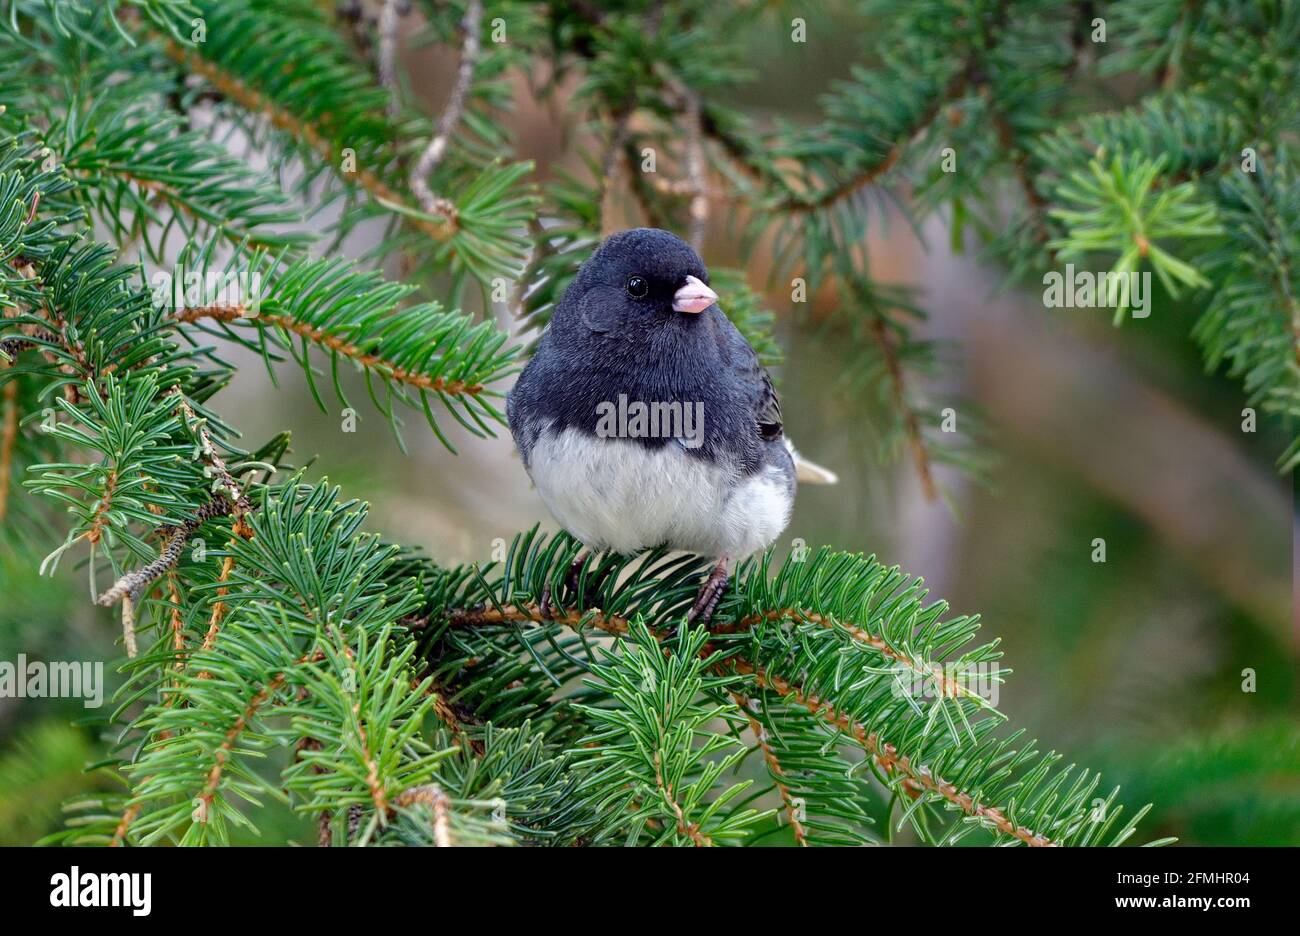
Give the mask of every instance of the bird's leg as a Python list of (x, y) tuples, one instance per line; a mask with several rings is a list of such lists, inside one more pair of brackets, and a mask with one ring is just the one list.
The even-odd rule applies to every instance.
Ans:
[(550, 619), (553, 613), (552, 600), (552, 589), (549, 577), (543, 584), (538, 606), (540, 616), (544, 619)]
[(714, 612), (729, 583), (729, 558), (723, 555), (701, 586), (695, 602), (687, 616), (688, 623), (700, 622), (707, 626), (711, 620)]
[[(590, 550), (584, 549), (575, 558), (571, 563), (564, 580), (565, 587), (571, 592), (577, 593), (580, 574), (584, 564), (590, 555)], [(538, 607), (541, 615), (548, 619), (552, 617), (554, 612), (553, 599), (553, 590), (549, 577), (543, 585)], [(588, 590), (588, 595), (584, 595), (584, 606), (592, 604), (589, 593), (599, 588), (601, 579), (597, 579)]]
[(565, 580), (565, 586), (571, 591), (576, 593), (578, 589), (580, 574), (584, 564), (590, 555), (590, 550), (584, 549), (577, 554), (571, 563), (567, 572)]
[[(584, 549), (572, 562), (565, 580), (566, 587), (572, 592), (576, 594), (579, 590), (581, 575), (584, 566), (593, 553), (590, 549)], [(600, 589), (609, 573), (609, 569), (601, 573), (592, 575), (582, 596), (582, 608), (588, 608), (593, 606)]]

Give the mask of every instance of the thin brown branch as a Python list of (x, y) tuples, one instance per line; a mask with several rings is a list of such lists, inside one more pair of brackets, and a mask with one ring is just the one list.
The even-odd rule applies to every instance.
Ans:
[[(287, 681), (288, 670), (277, 674), (252, 696), (241, 713), (227, 731), (221, 744), (213, 755), (213, 762), (202, 790), (196, 798), (200, 802), (194, 813), (195, 821), (206, 823), (209, 818), (209, 808), (216, 795), (225, 766), (232, 755), (238, 739), (261, 708), (274, 698)], [(321, 651), (310, 651), (294, 661), (294, 666), (319, 661), (325, 657)]]
[(223, 322), (244, 321), (254, 324), (268, 324), (300, 336), (333, 352), (348, 358), (361, 366), (379, 371), (399, 383), (453, 396), (478, 394), (484, 391), (484, 385), (457, 380), (447, 381), (442, 378), (432, 378), (393, 364), (379, 355), (369, 353), (345, 339), (286, 316), (262, 312), (255, 316), (248, 315), (244, 305), (215, 305), (199, 307), (188, 307), (177, 313), (176, 320), (186, 323), (213, 320)]
[(198, 439), (200, 457), (216, 481), (216, 485), (229, 502), (229, 512), (238, 518), (243, 516), (250, 508), (241, 486), (235, 481), (218, 449), (207, 427), (207, 421), (198, 417), (178, 386), (166, 395), (176, 396), (178, 412), (182, 415), (187, 427)]
[[(210, 650), (214, 644), (226, 611), (226, 603), (224, 599), (229, 591), (227, 584), (234, 567), (234, 556), (231, 554), (224, 557), (217, 581), (218, 585), (216, 596), (210, 615), (208, 628), (200, 648), (204, 651)], [(236, 544), (236, 537), (250, 539), (254, 536), (252, 527), (242, 518), (236, 518), (232, 528), (232, 538), (228, 543), (232, 549)], [(200, 674), (201, 678), (210, 674)]]
[(754, 700), (737, 690), (731, 689), (729, 693), (733, 701), (744, 715), (755, 738), (781, 800), (797, 846), (808, 847), (808, 833), (799, 817), (799, 809), (786, 783), (786, 773), (769, 741), (765, 727), (753, 714)]
[(179, 670), (183, 669), (183, 657), (185, 646), (184, 621), (181, 597), (176, 573), (173, 569), (167, 573), (168, 595), (168, 601), (171, 606), (170, 615), (170, 621), (172, 632), (172, 642), (176, 657), (175, 668)]
[(353, 713), (358, 719), (357, 728), (363, 760), (366, 767), (366, 777), (365, 781), (378, 815), (385, 816), (389, 813), (387, 794), (382, 782), (379, 777), (379, 769), (370, 752), (367, 732), (360, 719), (359, 710), (359, 702), (353, 706)]
[[(202, 215), (186, 197), (172, 186), (156, 180), (142, 178), (115, 164), (104, 166), (106, 171), (150, 194), (155, 204), (163, 204), (174, 212), (179, 212), (194, 220), (209, 225), (220, 235), (235, 244), (243, 243), (273, 251), (278, 250), (280, 246), (278, 242), (265, 239), (256, 234), (224, 222), (217, 223)], [(139, 216), (139, 227), (120, 253), (135, 245), (144, 234), (149, 220), (147, 216)], [(70, 169), (76, 177), (87, 178), (94, 176), (91, 170)]]
[[(463, 720), (465, 716), (456, 710), (441, 689), (431, 683), (422, 692), (432, 699), (434, 712), (455, 739), (467, 743), (475, 755), (481, 756), (485, 751), (482, 741), (472, 737), (468, 734)], [(412, 690), (419, 690), (422, 680), (413, 680), (411, 686)]]
[(521, 605), (509, 604), (496, 608), (454, 609), (448, 612), (448, 621), (453, 626), (473, 627), (507, 623), (521, 623), (525, 622), (541, 624), (556, 623), (575, 629), (591, 627), (622, 636), (628, 634), (628, 620), (616, 615), (607, 615), (593, 608), (585, 612), (555, 608), (550, 618), (544, 615), (536, 603), (530, 602)]
[(1015, 178), (1024, 195), (1035, 240), (1043, 247), (1050, 262), (1055, 263), (1058, 252), (1050, 246), (1052, 235), (1048, 220), (1049, 202), (1039, 192), (1033, 181), (1028, 153), (1018, 140), (1015, 129), (987, 83), (981, 83), (979, 92), (988, 109), (993, 127), (1002, 148), (1009, 158)]
[(434, 135), (428, 142), (411, 170), (408, 183), (422, 209), (427, 213), (455, 219), (457, 209), (448, 199), (434, 194), (428, 184), (428, 178), (444, 157), (465, 109), (481, 47), (481, 25), (483, 8), (481, 0), (469, 0), (461, 23), (462, 45), (460, 63), (456, 79)]
[(508, 306), (512, 318), (521, 319), (524, 314), (524, 305), (528, 297), (530, 286), (534, 283), (545, 260), (554, 253), (554, 249), (543, 225), (535, 217), (528, 220), (528, 233), (533, 245), (529, 258), (515, 282)]
[[(452, 847), (454, 843), (450, 830), (451, 800), (436, 784), (431, 783), (409, 789), (398, 795), (393, 801), (393, 808), (408, 808), (417, 804), (428, 806), (432, 814), (432, 829), (435, 847)], [(392, 809), (385, 809), (390, 813)]]
[(635, 97), (629, 93), (627, 98), (611, 110), (608, 116), (609, 133), (600, 162), (600, 174), (596, 181), (596, 202), (601, 236), (611, 233), (609, 204), (615, 187), (615, 176), (619, 168), (621, 155), (626, 162), (625, 168), (635, 193), (636, 183), (645, 173), (639, 170), (635, 154), (622, 152), (630, 140), (631, 119), (635, 110)]
[(689, 243), (697, 252), (702, 249), (709, 218), (709, 199), (707, 193), (706, 167), (703, 140), (703, 126), (699, 96), (688, 90), (687, 165), (688, 182), (692, 191), (688, 209), (690, 221)]
[(99, 542), (108, 523), (108, 517), (109, 511), (112, 506), (118, 480), (118, 472), (114, 469), (109, 472), (106, 478), (104, 492), (97, 503), (88, 528), (78, 539), (84, 538), (93, 545)]
[(399, 117), (400, 104), (397, 74), (397, 35), (401, 18), (409, 9), (409, 0), (384, 0), (378, 23), (379, 42), (377, 68), (378, 79), (381, 85), (389, 92), (388, 113), (391, 118)]
[(239, 737), (262, 706), (268, 702), (283, 686), (287, 678), (287, 673), (279, 673), (254, 694), (236, 720), (227, 731), (213, 758), (214, 762), (208, 774), (204, 787), (197, 797), (199, 805), (195, 808), (194, 817), (198, 822), (206, 823), (209, 818), (209, 808), (216, 794), (225, 766), (232, 754)]
[[(631, 193), (641, 211), (644, 225), (648, 227), (663, 228), (670, 226), (664, 213), (656, 203), (655, 194), (672, 195), (679, 196), (684, 193), (668, 190), (677, 187), (676, 183), (661, 179), (656, 175), (636, 171), (629, 173), (629, 177)], [(624, 145), (624, 158), (628, 165), (634, 165), (637, 158), (636, 142), (629, 138)]]
[(905, 138), (897, 141), (874, 162), (862, 168), (853, 176), (819, 191), (810, 193), (793, 193), (778, 200), (770, 207), (774, 210), (798, 214), (810, 213), (827, 208), (854, 195), (861, 190), (875, 183), (896, 164), (914, 138), (925, 131), (934, 121), (945, 104), (962, 96), (969, 85), (970, 68), (962, 68), (933, 99), (909, 130)]
[(122, 624), (124, 645), (128, 658), (134, 658), (139, 655), (135, 631), (135, 620), (134, 597), (128, 592), (122, 596), (121, 618)]
[(3, 393), (3, 422), (0, 426), (0, 522), (6, 518), (19, 421), (19, 403), (18, 396), (19, 386), (17, 378), (11, 378), (5, 385)]
[(830, 630), (845, 632), (856, 641), (870, 647), (889, 659), (922, 677), (935, 679), (943, 698), (978, 697), (977, 693), (952, 678), (935, 671), (937, 665), (913, 658), (888, 644), (884, 639), (871, 634), (859, 626), (801, 608), (792, 607), (774, 609), (759, 615), (750, 615), (731, 624), (721, 624), (712, 626), (711, 630), (716, 633), (732, 633), (743, 632), (762, 622), (788, 620), (809, 622)]
[[(741, 657), (732, 656), (719, 672), (724, 672), (729, 664), (731, 671), (754, 678), (758, 686), (799, 704), (851, 737), (889, 773), (897, 778), (904, 793), (914, 796), (923, 791), (936, 793), (966, 813), (989, 823), (1002, 832), (1032, 846), (1051, 846), (1056, 844), (1045, 836), (1011, 822), (1000, 808), (978, 802), (973, 796), (902, 754), (895, 747), (847, 716), (838, 712), (828, 703), (806, 693), (798, 686), (772, 674), (767, 673)], [(558, 623), (573, 627), (595, 627), (619, 635), (627, 634), (627, 620), (616, 616), (605, 616), (593, 611), (583, 613), (561, 609), (551, 618), (544, 617), (534, 603), (519, 605), (506, 605), (499, 609), (449, 611), (448, 620), (455, 626), (491, 625), (513, 622)], [(896, 658), (911, 664), (904, 655)], [(779, 610), (774, 614), (785, 615), (787, 611)], [(950, 690), (945, 682), (945, 694)]]
[(713, 847), (713, 840), (702, 831), (697, 823), (687, 822), (683, 809), (677, 801), (671, 783), (663, 776), (661, 753), (656, 749), (653, 759), (656, 783), (660, 796), (674, 814), (677, 822), (677, 831), (688, 838), (695, 847)]
[(131, 803), (124, 811), (118, 822), (110, 843), (110, 847), (121, 847), (124, 843), (131, 824), (138, 816), (142, 808), (140, 803)]
[(900, 415), (916, 471), (920, 480), (925, 498), (933, 502), (938, 498), (938, 492), (933, 477), (931, 461), (925, 442), (918, 415), (906, 398), (905, 376), (894, 345), (885, 326), (885, 320), (879, 315), (873, 315), (869, 323), (870, 332), (881, 352), (889, 378), (891, 398)]
[[(258, 91), (195, 52), (167, 38), (163, 43), (164, 50), (169, 58), (207, 80), (223, 95), (250, 112), (261, 114), (273, 127), (306, 144), (333, 168), (339, 165), (332, 143), (313, 125), (272, 102)], [(354, 172), (339, 173), (344, 180), (356, 183), (378, 201), (409, 210), (404, 198), (369, 169), (358, 167)], [(447, 241), (457, 232), (457, 220), (454, 211), (438, 220), (402, 214), (408, 222), (438, 241)]]
[[(46, 320), (51, 327), (47, 329), (32, 325), (19, 326), (25, 337), (6, 339), (0, 347), (10, 359), (21, 351), (48, 344), (57, 346), (72, 358), (76, 366), (59, 360), (49, 348), (42, 348), (42, 354), (48, 362), (58, 367), (65, 375), (78, 376), (92, 383), (98, 381), (98, 375), (91, 365), (80, 342), (69, 340), (67, 322), (62, 312), (45, 299), (43, 285), (34, 260), (17, 256), (9, 261), (9, 265), (24, 279), (33, 280), (37, 291), (41, 296)], [(76, 384), (71, 381), (64, 386), (65, 399), (75, 405), (79, 402), (79, 396)], [(38, 192), (33, 199), (32, 218), (40, 199)]]
[(107, 590), (96, 599), (97, 604), (107, 607), (125, 599), (137, 600), (147, 586), (176, 566), (182, 554), (185, 544), (196, 529), (209, 519), (230, 514), (232, 506), (231, 502), (215, 497), (201, 506), (193, 517), (187, 518), (180, 526), (166, 526), (159, 529), (166, 539), (158, 557), (145, 565), (122, 576)]
[(839, 713), (828, 703), (806, 693), (802, 689), (778, 676), (766, 672), (744, 660), (732, 658), (731, 665), (735, 672), (753, 677), (760, 687), (774, 692), (788, 700), (797, 703), (854, 739), (869, 754), (876, 758), (891, 774), (908, 779), (926, 791), (938, 794), (968, 815), (987, 822), (1003, 833), (1031, 846), (1039, 847), (1056, 845), (1050, 839), (1027, 828), (1012, 823), (1000, 808), (979, 803), (973, 796), (940, 777), (935, 776), (927, 766), (914, 764), (893, 746), (846, 715)]

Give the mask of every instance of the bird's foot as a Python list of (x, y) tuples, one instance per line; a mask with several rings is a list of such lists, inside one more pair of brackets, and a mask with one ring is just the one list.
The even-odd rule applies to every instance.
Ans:
[(701, 623), (706, 626), (710, 623), (715, 610), (725, 592), (730, 580), (728, 565), (728, 558), (723, 556), (701, 586), (695, 602), (687, 616), (687, 623)]
[(550, 581), (548, 579), (543, 585), (538, 604), (538, 609), (540, 616), (547, 621), (553, 617), (552, 592)]
[[(564, 579), (564, 587), (568, 592), (576, 594), (579, 590), (581, 575), (584, 565), (591, 554), (589, 550), (583, 550), (572, 561)], [(552, 619), (556, 610), (551, 582), (548, 578), (544, 583), (538, 605), (539, 612), (544, 619)], [(592, 578), (583, 595), (583, 608), (592, 606), (605, 577), (605, 573)]]
[(611, 570), (598, 571), (594, 568), (589, 572), (585, 590), (581, 588), (581, 579), (584, 566), (592, 554), (590, 550), (584, 550), (573, 561), (566, 576), (565, 583), (567, 590), (576, 595), (581, 590), (582, 596), (581, 600), (583, 610), (597, 605), (601, 589)]

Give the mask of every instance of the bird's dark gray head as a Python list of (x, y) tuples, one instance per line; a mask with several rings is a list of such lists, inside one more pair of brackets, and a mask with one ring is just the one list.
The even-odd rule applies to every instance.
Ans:
[[(506, 410), (516, 442), (528, 465), (532, 446), (542, 431), (575, 428), (599, 437), (601, 409), (623, 399), (649, 405), (681, 404), (703, 414), (703, 444), (687, 450), (692, 458), (722, 459), (748, 473), (759, 469), (768, 446), (779, 447), (780, 421), (771, 384), (747, 341), (727, 318), (715, 293), (707, 286), (708, 272), (699, 256), (684, 241), (665, 231), (641, 228), (612, 235), (585, 262), (556, 307), (536, 351), (510, 395)], [(652, 449), (673, 441), (665, 435), (636, 436), (637, 442)]]
[(650, 228), (637, 228), (615, 234), (606, 239), (581, 268), (566, 293), (557, 314), (564, 312), (581, 317), (584, 324), (593, 331), (602, 332), (625, 329), (634, 332), (653, 329), (657, 325), (691, 317), (713, 305), (718, 298), (708, 286), (708, 272), (701, 258), (688, 244), (669, 232)]

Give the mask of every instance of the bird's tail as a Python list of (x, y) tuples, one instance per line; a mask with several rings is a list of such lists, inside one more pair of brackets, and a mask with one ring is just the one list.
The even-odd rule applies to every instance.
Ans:
[(803, 457), (787, 439), (786, 443), (794, 462), (797, 482), (816, 485), (833, 485), (838, 483), (838, 476), (833, 472)]

